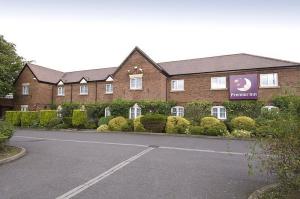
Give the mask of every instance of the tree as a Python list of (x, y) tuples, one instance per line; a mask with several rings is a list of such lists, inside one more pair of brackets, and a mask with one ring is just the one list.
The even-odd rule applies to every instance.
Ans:
[(16, 53), (16, 51), (15, 44), (8, 42), (4, 39), (3, 35), (0, 35), (0, 96), (4, 96), (8, 94), (8, 93), (12, 93), (14, 92), (14, 88), (13, 86), (14, 82), (18, 76), (18, 75), (24, 64), (25, 63), (23, 58)]

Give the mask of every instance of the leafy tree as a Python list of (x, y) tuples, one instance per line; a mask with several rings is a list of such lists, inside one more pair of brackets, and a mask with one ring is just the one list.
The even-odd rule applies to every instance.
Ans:
[(13, 84), (24, 64), (24, 59), (16, 53), (16, 51), (15, 44), (8, 42), (4, 39), (3, 35), (0, 35), (0, 96), (4, 96), (14, 91)]

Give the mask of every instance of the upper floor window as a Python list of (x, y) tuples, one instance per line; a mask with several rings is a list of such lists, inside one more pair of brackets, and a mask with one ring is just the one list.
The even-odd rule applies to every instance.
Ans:
[(106, 84), (106, 94), (110, 94), (113, 93), (113, 84)]
[(80, 95), (88, 95), (88, 85), (86, 84), (81, 84), (80, 87)]
[(226, 77), (211, 77), (211, 89), (213, 90), (217, 89), (215, 90), (220, 89), (226, 89)]
[(212, 115), (219, 119), (223, 120), (227, 119), (226, 110), (227, 109), (223, 106), (213, 106), (211, 109), (211, 115)]
[(105, 117), (107, 117), (111, 116), (110, 108), (108, 107), (106, 107), (105, 110)]
[(135, 104), (134, 106), (129, 109), (129, 119), (134, 119), (140, 116), (141, 114), (141, 108), (137, 105), (139, 104)]
[(268, 74), (260, 74), (260, 87), (277, 87), (278, 85), (278, 74), (276, 73), (270, 73)]
[(171, 91), (183, 91), (184, 89), (184, 80), (171, 80)]
[(138, 76), (134, 77), (135, 76), (131, 77), (130, 78), (130, 89), (133, 90), (138, 90), (142, 89), (142, 77), (136, 77)]
[(57, 95), (60, 96), (64, 96), (65, 95), (64, 92), (64, 86), (58, 86), (57, 89)]
[(21, 105), (21, 111), (28, 111), (28, 105)]
[(172, 107), (171, 110), (171, 114), (174, 116), (179, 116), (183, 117), (184, 115), (184, 107), (180, 106), (174, 106), (176, 107)]
[(22, 95), (29, 95), (29, 83), (25, 83), (23, 84), (22, 85)]

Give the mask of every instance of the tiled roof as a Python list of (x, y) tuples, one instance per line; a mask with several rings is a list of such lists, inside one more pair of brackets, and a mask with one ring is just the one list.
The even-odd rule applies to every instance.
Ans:
[(33, 64), (27, 63), (26, 65), (29, 67), (34, 74), (35, 76), (39, 81), (51, 83), (57, 83), (61, 78), (64, 74), (63, 72), (55, 70), (48, 68)]

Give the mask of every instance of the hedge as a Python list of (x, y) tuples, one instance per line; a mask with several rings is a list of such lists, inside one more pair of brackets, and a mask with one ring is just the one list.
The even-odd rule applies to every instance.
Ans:
[(19, 111), (6, 111), (5, 116), (5, 121), (15, 126), (20, 126), (21, 124), (21, 112)]
[(212, 136), (217, 136), (226, 134), (228, 132), (225, 124), (221, 121), (213, 117), (205, 117), (201, 119), (201, 121), (200, 125), (203, 129), (203, 134), (209, 135)]
[(86, 111), (81, 110), (79, 109), (75, 109), (77, 110), (73, 110), (72, 123), (73, 126), (77, 128), (84, 128), (87, 122), (87, 115)]
[(153, 132), (160, 133), (164, 132), (166, 124), (166, 116), (161, 114), (147, 114), (142, 117), (141, 117), (140, 121), (142, 125), (143, 125), (147, 132), (148, 131)]
[(239, 116), (247, 116), (253, 118), (254, 118), (258, 117), (261, 113), (261, 109), (264, 105), (264, 103), (260, 101), (246, 100), (242, 100), (240, 101), (227, 101), (223, 103), (223, 106), (226, 108), (227, 116), (229, 120), (234, 117)]
[(237, 117), (231, 120), (231, 122), (233, 129), (238, 130), (242, 130), (251, 131), (255, 130), (255, 124), (256, 126), (255, 120), (252, 119), (252, 118), (244, 116), (240, 116), (238, 117)]
[(135, 117), (133, 124), (134, 122), (134, 131), (137, 132), (144, 132), (145, 130), (144, 126), (143, 125), (140, 120), (142, 119), (140, 118), (144, 116), (140, 116), (136, 118)]
[(188, 129), (190, 125), (190, 122), (184, 118), (183, 117), (173, 116), (169, 116), (167, 119), (166, 127), (165, 131), (167, 132), (165, 133), (187, 133)]
[(78, 109), (80, 108), (80, 104), (76, 103), (64, 103), (60, 106), (62, 107), (61, 114), (61, 115), (64, 119), (64, 117), (72, 117), (73, 113), (73, 110)]
[(211, 102), (203, 101), (195, 101), (193, 102), (187, 103), (185, 109), (185, 117), (191, 121), (196, 124), (198, 124), (201, 119), (206, 116), (210, 116), (211, 114), (211, 110), (212, 104)]
[(41, 110), (40, 113), (40, 126), (43, 127), (48, 127), (51, 120), (57, 118), (57, 111), (55, 110)]
[(31, 127), (37, 125), (39, 121), (39, 115), (37, 111), (26, 111), (21, 113), (21, 126), (24, 127)]

